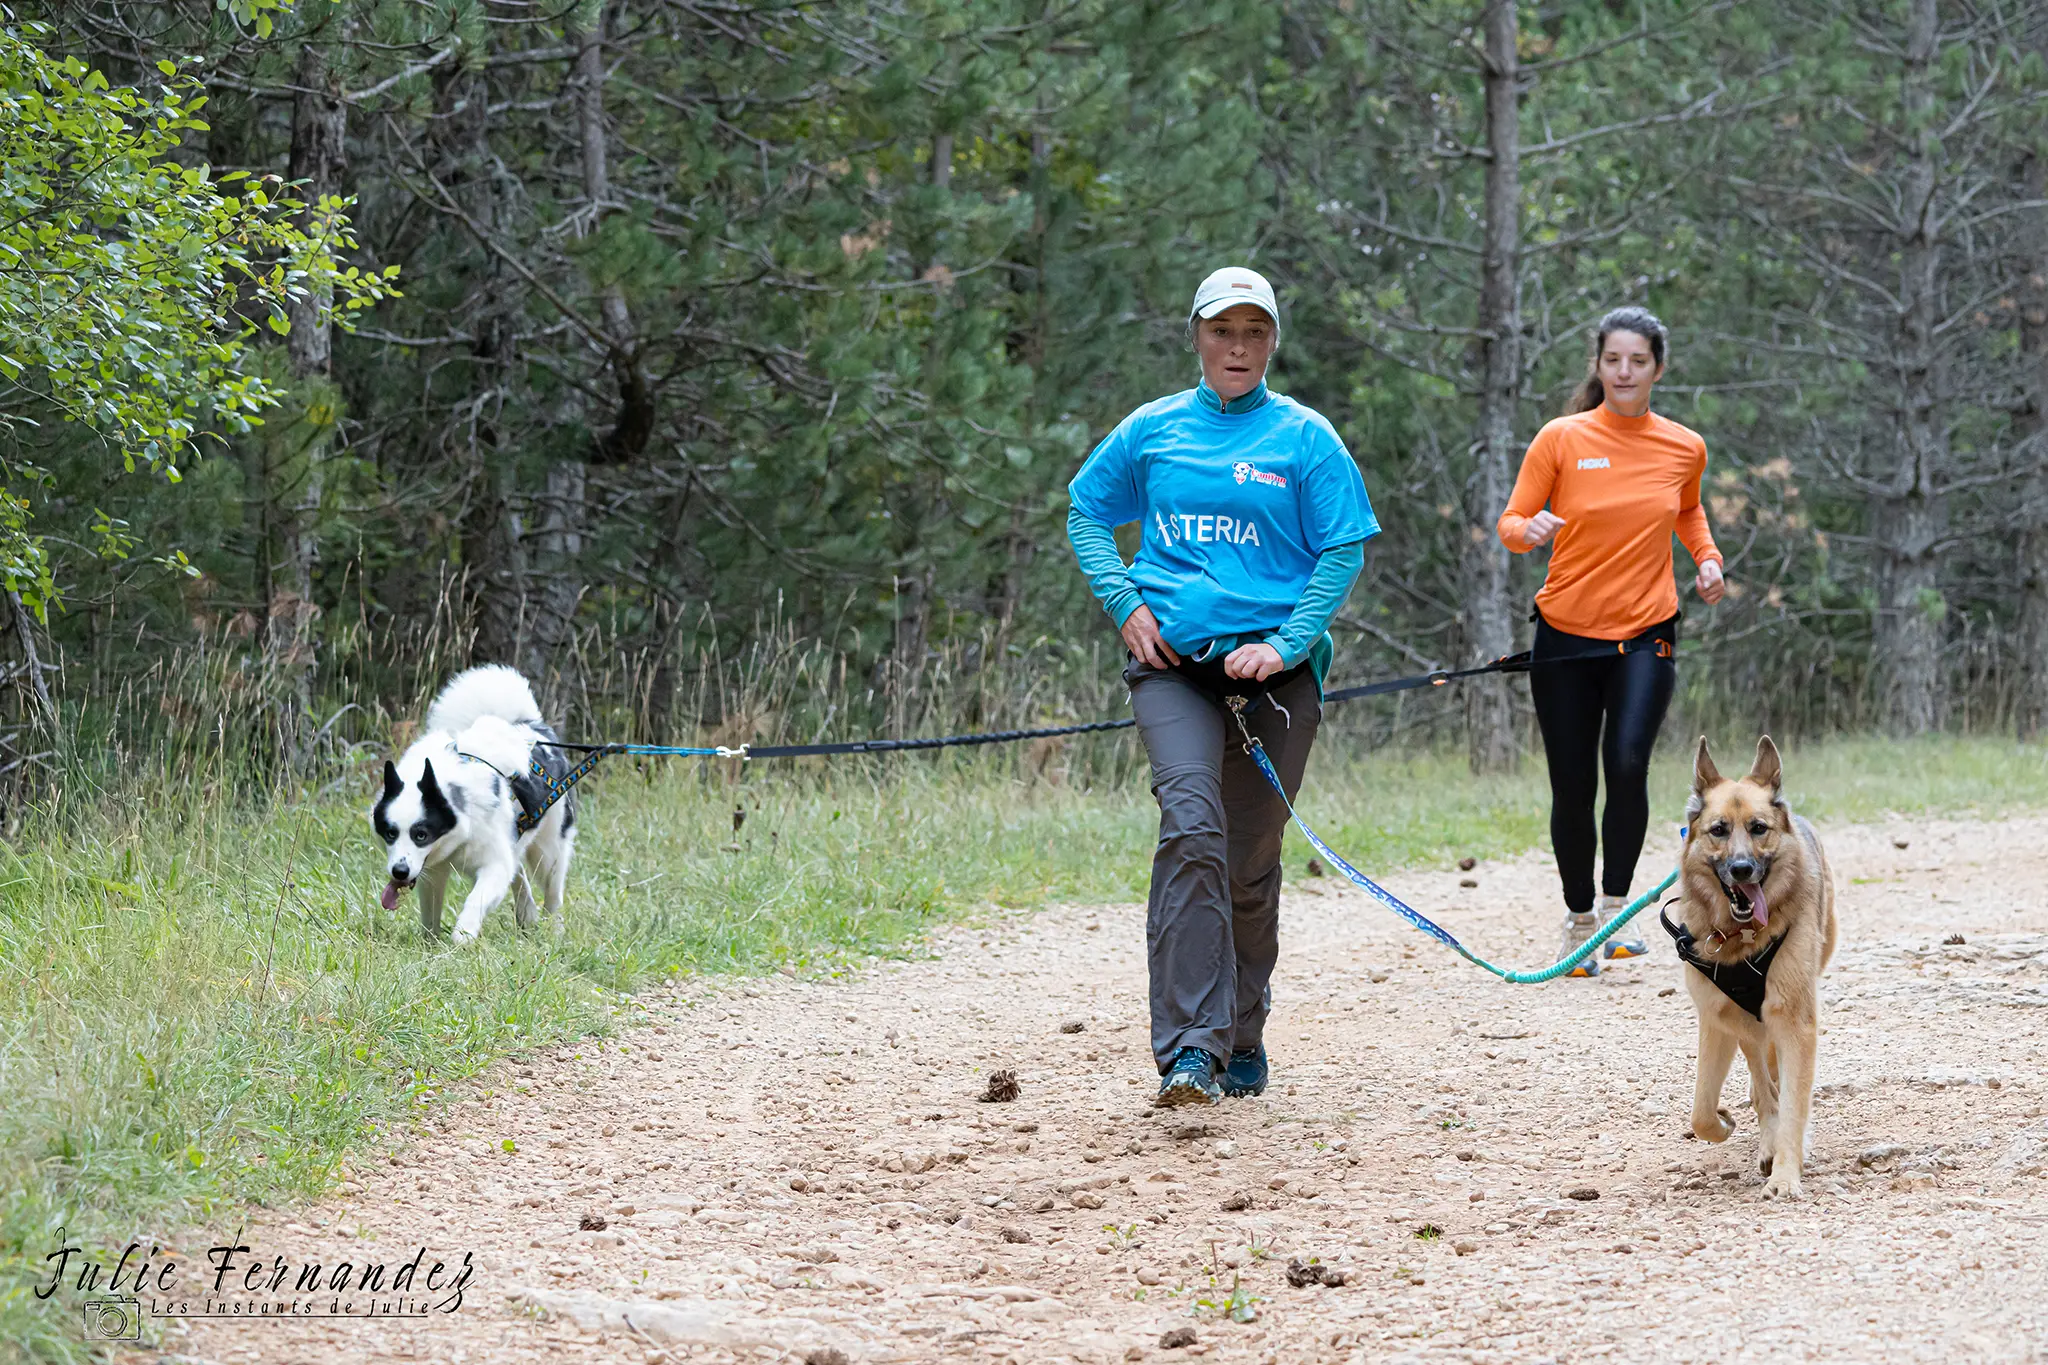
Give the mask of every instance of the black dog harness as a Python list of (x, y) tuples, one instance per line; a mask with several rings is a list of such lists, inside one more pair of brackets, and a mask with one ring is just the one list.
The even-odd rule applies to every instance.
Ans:
[(1696, 951), (1697, 938), (1685, 926), (1673, 924), (1666, 909), (1660, 908), (1660, 922), (1673, 939), (1679, 958), (1704, 975), (1734, 1003), (1760, 1021), (1770, 965), (1785, 936), (1781, 934), (1756, 955), (1731, 962), (1715, 962)]

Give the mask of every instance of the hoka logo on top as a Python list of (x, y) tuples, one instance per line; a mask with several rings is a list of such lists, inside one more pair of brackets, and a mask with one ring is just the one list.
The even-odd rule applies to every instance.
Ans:
[(1578, 459), (1576, 467), (1580, 470), (1606, 469), (1611, 467), (1610, 457), (1587, 457)]
[(1251, 482), (1282, 488), (1287, 487), (1287, 480), (1285, 476), (1260, 470), (1252, 463), (1244, 461), (1234, 463), (1232, 471), (1235, 482), (1241, 485)]

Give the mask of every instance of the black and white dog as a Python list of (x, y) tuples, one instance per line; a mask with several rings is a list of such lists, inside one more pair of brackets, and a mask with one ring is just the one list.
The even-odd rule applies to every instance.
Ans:
[(570, 765), (561, 750), (535, 744), (557, 736), (542, 720), (530, 685), (512, 668), (492, 664), (463, 671), (445, 686), (427, 712), (424, 732), (396, 763), (386, 763), (383, 791), (369, 818), (387, 848), (389, 879), (380, 899), (384, 909), (395, 909), (403, 891), (418, 885), (423, 928), (438, 935), (449, 874), (458, 867), (475, 880), (453, 928), (452, 941), (461, 945), (477, 938), (485, 914), (513, 890), (518, 924), (530, 928), (539, 917), (530, 883), (540, 883), (547, 912), (559, 917), (574, 843), (574, 790), (563, 794), (532, 829), (520, 832), (520, 817), (543, 808), (547, 789), (532, 775), (536, 758), (548, 777), (559, 780)]

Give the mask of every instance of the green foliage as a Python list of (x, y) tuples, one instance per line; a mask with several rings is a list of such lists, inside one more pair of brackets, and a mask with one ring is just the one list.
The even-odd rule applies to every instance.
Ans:
[[(50, 31), (10, 22), (0, 26), (0, 434), (16, 438), (0, 492), (0, 582), (42, 610), (58, 593), (34, 510), (34, 490), (54, 483), (49, 470), (19, 455), (19, 427), (46, 410), (92, 431), (93, 439), (72, 449), (105, 452), (132, 474), (140, 465), (178, 483), (180, 462), (207, 429), (244, 432), (279, 400), (274, 388), (244, 371), (243, 355), (257, 317), (282, 335), (288, 301), (332, 293), (340, 321), (394, 291), (395, 266), (378, 274), (340, 261), (357, 246), (338, 198), (305, 205), (276, 177), (213, 170), (181, 159), (187, 136), (208, 133), (202, 81), (165, 58), (150, 89), (117, 85), (75, 56), (54, 57), (41, 48)], [(121, 558), (134, 543), (119, 520), (97, 513), (90, 543), (100, 555)]]
[[(241, 166), (282, 197), (310, 51), (337, 91), (350, 137), (333, 256), (361, 253), (404, 269), (409, 293), (336, 344), (330, 393), (242, 364), (223, 397), (171, 367), (183, 386), (109, 383), (120, 405), (196, 395), (239, 457), (200, 487), (102, 478), (105, 451), (73, 428), (17, 430), (1, 520), (62, 506), (76, 527), (94, 514), (109, 530), (16, 557), (79, 601), (118, 602), (143, 635), (182, 644), (276, 596), (284, 538), (309, 568), (321, 668), (341, 631), (442, 614), (477, 653), (545, 673), (579, 649), (637, 661), (638, 692), (592, 699), (591, 717), (632, 697), (642, 737), (729, 715), (678, 713), (698, 682), (663, 663), (674, 651), (728, 649), (770, 616), (844, 657), (837, 723), (899, 726), (948, 658), (956, 679), (1069, 666), (1077, 650), (1113, 639), (1069, 564), (1063, 488), (1095, 439), (1138, 404), (1189, 383), (1181, 313), (1193, 279), (1225, 261), (1253, 262), (1277, 281), (1287, 318), (1274, 386), (1330, 416), (1360, 461), (1386, 530), (1339, 624), (1344, 676), (1375, 676), (1464, 650), (1460, 562), (1494, 509), (1469, 506), (1485, 160), (1478, 0), (776, 0), (717, 15), (646, 0), (484, 16), (473, 0), (171, 10), (147, 57), (217, 76), (203, 121), (155, 164)], [(1521, 7), (1519, 249), (1524, 394), (1516, 439), (1552, 416), (1583, 365), (1583, 328), (1622, 301), (1648, 301), (1675, 327), (1660, 410), (1702, 431), (1712, 452), (1708, 510), (1730, 552), (1731, 597), (1689, 616), (1687, 704), (1705, 713), (1768, 702), (1787, 724), (1845, 728), (1876, 713), (1891, 470), (1880, 463), (1908, 408), (1881, 293), (1897, 268), (1883, 236), (1849, 229), (1885, 212), (1905, 143), (1897, 49), (1903, 6), (1865, 16), (1844, 0)], [(2040, 258), (2027, 130), (2039, 126), (2041, 0), (1941, 31), (1930, 84), (1941, 108), (1944, 427), (1957, 454), (1936, 613), (1914, 610), (1947, 640), (1969, 723), (1998, 723), (2019, 696), (2039, 497), (2001, 499), (2006, 482), (2043, 478), (2037, 399), (2017, 399), (2048, 335), (2023, 289)], [(253, 248), (238, 302), (198, 308), (236, 337), (291, 287), (289, 251)], [(86, 6), (59, 9), (51, 48), (126, 52), (133, 42)], [(201, 98), (188, 84), (132, 90), (138, 139)], [(103, 556), (127, 546), (183, 550), (199, 578), (135, 573)], [(292, 413), (257, 440), (228, 421), (293, 382)], [(81, 617), (52, 628), (65, 647), (145, 667)], [(576, 72), (593, 24), (603, 49), (593, 104)], [(1511, 593), (1526, 600), (1542, 556), (1516, 557)], [(604, 149), (603, 202), (588, 201), (593, 146)]]

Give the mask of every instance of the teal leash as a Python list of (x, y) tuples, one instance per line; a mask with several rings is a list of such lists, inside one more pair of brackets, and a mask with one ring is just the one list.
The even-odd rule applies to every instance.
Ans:
[(1282, 801), (1294, 823), (1311, 845), (1350, 881), (1415, 928), (1428, 935), (1477, 966), (1511, 984), (1536, 984), (1552, 980), (1573, 970), (1632, 919), (1674, 884), (1679, 872), (1676, 867), (1656, 887), (1630, 903), (1573, 952), (1551, 966), (1530, 972), (1499, 967), (1469, 950), (1448, 931), (1363, 874), (1327, 844), (1298, 814), (1261, 742), (1250, 734), (1242, 715), (1243, 698), (1228, 699), (1248, 751)]

